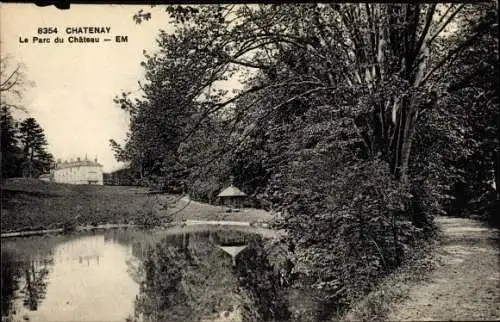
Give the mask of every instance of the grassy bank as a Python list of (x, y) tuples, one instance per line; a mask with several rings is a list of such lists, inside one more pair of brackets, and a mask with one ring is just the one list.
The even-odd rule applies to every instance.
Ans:
[(265, 221), (270, 218), (269, 214), (263, 211), (255, 210), (245, 210), (239, 213), (225, 213), (223, 208), (194, 202), (185, 201), (177, 196), (152, 194), (148, 194), (148, 189), (143, 187), (56, 184), (33, 179), (9, 179), (1, 185), (1, 233), (31, 230), (39, 230), (63, 228), (71, 229), (80, 226), (111, 224), (143, 224), (160, 225), (171, 221), (195, 220)]
[(96, 225), (110, 223), (119, 224), (133, 222), (146, 210), (150, 197), (146, 193), (146, 189), (133, 187), (119, 187), (84, 185), (55, 184), (37, 180), (19, 179), (17, 180), (9, 180), (2, 185), (2, 196), (1, 231), (6, 232), (61, 228), (84, 225)]

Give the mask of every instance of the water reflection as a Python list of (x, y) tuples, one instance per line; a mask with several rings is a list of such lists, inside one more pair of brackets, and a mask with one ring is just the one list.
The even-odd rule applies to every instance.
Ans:
[(23, 304), (32, 311), (36, 311), (38, 307), (39, 302), (44, 299), (47, 289), (47, 279), (49, 272), (49, 265), (53, 264), (53, 258), (45, 258), (36, 260), (32, 259), (25, 263), (24, 263), (24, 280), (25, 284), (20, 293), (24, 294)]
[(2, 317), (7, 316), (12, 312), (12, 301), (14, 297), (14, 293), (19, 289), (19, 280), (21, 276), (21, 271), (16, 267), (15, 260), (15, 254), (12, 252), (7, 250), (5, 251), (2, 250), (1, 255), (1, 272), (0, 276), (1, 282), (1, 307)]
[(243, 306), (244, 320), (253, 321), (287, 321), (290, 317), (289, 307), (287, 301), (286, 290), (283, 283), (282, 276), (269, 261), (268, 254), (264, 247), (262, 240), (258, 239), (251, 242), (247, 248), (236, 258), (236, 271), (235, 275), (238, 276), (238, 283), (242, 293), (246, 294), (249, 299)]
[(123, 321), (133, 310), (133, 302), (138, 290), (138, 286), (127, 272), (126, 260), (132, 256), (130, 247), (125, 247), (111, 240), (106, 240), (102, 234), (37, 237), (2, 241), (2, 317), (8, 317), (12, 320), (55, 321)]
[(43, 258), (38, 257), (25, 259), (19, 258), (15, 252), (10, 249), (2, 250), (1, 257), (1, 275), (2, 303), (2, 316), (7, 316), (15, 313), (17, 309), (13, 304), (15, 298), (22, 300), (22, 304), (28, 309), (32, 311), (37, 311), (40, 302), (45, 298), (47, 288), (47, 279), (49, 271), (49, 267), (53, 264), (53, 258), (48, 254)]
[[(258, 236), (232, 232), (216, 232), (212, 233), (176, 236), (176, 239), (166, 238), (146, 251), (142, 265), (142, 276), (140, 291), (135, 303), (135, 316), (129, 320), (144, 321), (212, 321), (224, 318), (229, 321), (257, 321), (286, 320), (289, 316), (287, 305), (280, 291), (278, 274), (269, 262), (261, 240)], [(231, 252), (236, 248), (240, 248), (237, 253)]]
[(287, 320), (289, 316), (288, 308), (278, 274), (270, 263), (263, 246), (263, 240), (258, 235), (229, 230), (202, 231), (187, 233), (159, 231), (116, 230), (106, 232), (11, 239), (2, 241), (1, 257), (2, 321), (7, 317), (12, 320), (55, 321), (255, 321)]

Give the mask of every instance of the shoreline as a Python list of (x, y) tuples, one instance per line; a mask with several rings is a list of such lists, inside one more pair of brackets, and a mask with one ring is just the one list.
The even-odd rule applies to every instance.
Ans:
[[(151, 229), (163, 229), (167, 230), (173, 228), (181, 228), (187, 226), (213, 226), (246, 227), (250, 228), (263, 229), (276, 232), (278, 235), (278, 231), (269, 228), (269, 224), (264, 222), (253, 222), (231, 221), (225, 221), (221, 220), (217, 221), (209, 220), (206, 221), (202, 220), (187, 220), (183, 221), (179, 221), (156, 227), (152, 227)], [(64, 228), (58, 228), (54, 229), (34, 230), (25, 230), (13, 232), (0, 233), (0, 239), (8, 238), (34, 236), (39, 235), (44, 235), (54, 233), (63, 233), (65, 232)], [(95, 226), (84, 226), (76, 227), (74, 230), (66, 231), (68, 233), (99, 230), (106, 230), (124, 228), (140, 229), (142, 226), (131, 224), (103, 224)]]

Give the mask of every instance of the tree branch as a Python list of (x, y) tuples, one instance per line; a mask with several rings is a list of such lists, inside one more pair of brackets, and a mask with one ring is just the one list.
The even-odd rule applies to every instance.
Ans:
[(418, 56), (426, 38), (427, 38), (427, 34), (429, 30), (430, 26), (432, 22), (435, 10), (437, 4), (435, 2), (433, 5), (432, 3), (426, 14), (425, 22), (423, 30), (419, 39), (416, 46), (415, 53), (415, 57), (419, 57)]
[[(14, 86), (15, 86), (18, 81), (18, 74), (20, 67), (20, 65), (17, 65), (16, 69), (7, 77), (7, 79), (0, 84), (0, 91), (6, 91), (10, 89)], [(14, 76), (16, 78), (15, 80), (11, 82), (11, 80)]]
[(482, 21), (474, 28), (475, 32), (467, 39), (461, 43), (458, 47), (451, 51), (442, 59), (426, 74), (422, 80), (416, 87), (423, 86), (426, 82), (432, 75), (435, 72), (444, 65), (448, 63), (452, 62), (456, 55), (466, 48), (473, 44), (474, 42), (478, 40), (479, 36), (484, 32), (491, 28), (492, 26), (491, 22), (487, 21)]
[(466, 4), (461, 4), (448, 18), (438, 29), (434, 34), (435, 35), (431, 36), (428, 42), (429, 42), (430, 45), (435, 39), (449, 24), (452, 20), (462, 9), (465, 5)]

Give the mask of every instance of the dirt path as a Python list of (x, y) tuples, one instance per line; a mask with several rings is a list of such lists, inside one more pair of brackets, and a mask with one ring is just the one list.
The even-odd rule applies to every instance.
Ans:
[(468, 219), (443, 217), (438, 220), (443, 232), (443, 241), (437, 252), (438, 266), (430, 275), (427, 283), (416, 285), (410, 291), (407, 298), (393, 308), (387, 319), (391, 321), (409, 321), (424, 320), (428, 321), (437, 320), (441, 321), (460, 320), (500, 320), (500, 286), (499, 247), (498, 230), (485, 227), (479, 222)]

